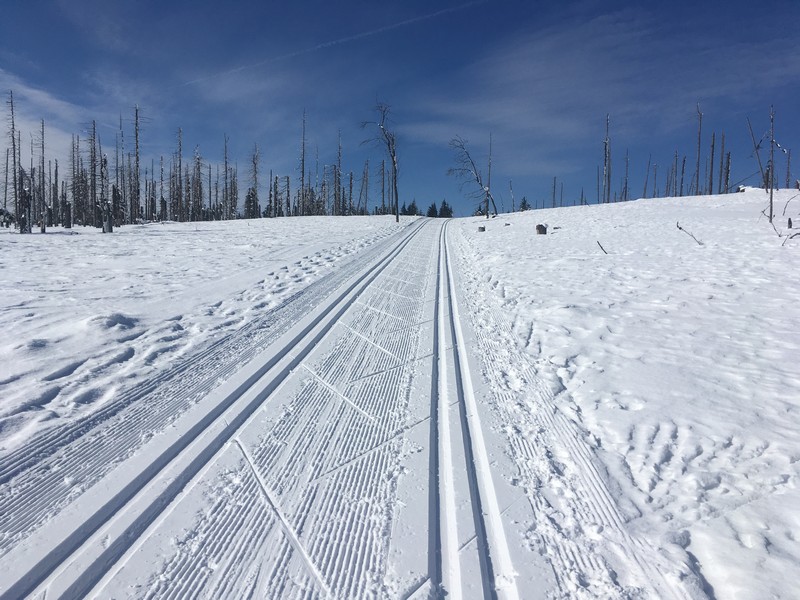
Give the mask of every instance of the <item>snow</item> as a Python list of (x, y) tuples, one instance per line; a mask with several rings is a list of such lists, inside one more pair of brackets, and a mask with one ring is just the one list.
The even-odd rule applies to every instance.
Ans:
[(51, 427), (66, 419), (77, 419), (102, 405), (124, 381), (126, 388), (147, 379), (170, 363), (204, 348), (229, 332), (243, 327), (266, 309), (272, 309), (367, 246), (397, 230), (391, 218), (374, 219), (356, 218), (345, 227), (343, 218), (313, 218), (184, 224), (170, 223), (120, 227), (110, 236), (92, 228), (52, 229), (45, 235), (15, 235), (11, 229), (0, 230), (0, 286), (3, 296), (3, 336), (0, 342), (0, 448), (12, 449), (42, 427)]
[[(747, 193), (687, 199), (656, 199), (625, 204), (551, 210), (500, 217), (488, 224), (486, 234), (476, 232), (481, 220), (462, 221), (464, 262), (481, 265), (465, 281), (472, 304), (493, 307), (508, 323), (508, 353), (523, 352), (534, 378), (544, 381), (550, 389), (552, 408), (564, 415), (590, 451), (631, 533), (649, 540), (659, 551), (683, 555), (707, 593), (722, 598), (792, 597), (800, 565), (800, 548), (795, 542), (799, 514), (797, 483), (800, 448), (796, 434), (800, 404), (800, 376), (797, 369), (800, 286), (797, 277), (797, 239), (784, 245), (761, 214), (767, 203), (764, 191), (750, 189)], [(794, 217), (798, 208), (797, 192), (783, 191), (776, 195), (776, 227), (785, 231), (784, 205)], [(508, 388), (526, 390), (530, 383), (505, 366)], [(537, 223), (547, 221), (552, 225), (547, 236), (530, 235)], [(479, 314), (472, 317), (478, 330), (488, 326)], [(701, 246), (676, 227), (677, 222), (702, 242)], [(579, 523), (570, 536), (588, 535)], [(523, 390), (523, 400), (539, 403)], [(554, 454), (560, 444), (550, 436)]]
[[(763, 189), (736, 194), (652, 200), (450, 220), (336, 217), (126, 226), (107, 236), (85, 227), (24, 236), (0, 229), (0, 282), (3, 329), (0, 350), (0, 598), (24, 595), (122, 597), (412, 597), (637, 598), (791, 598), (800, 572), (800, 494), (798, 490), (800, 379), (797, 371), (800, 282), (796, 276), (799, 239), (786, 238), (786, 218), (798, 219), (797, 191), (777, 191), (775, 229), (766, 221)], [(535, 235), (536, 224), (547, 222), (548, 234)]]

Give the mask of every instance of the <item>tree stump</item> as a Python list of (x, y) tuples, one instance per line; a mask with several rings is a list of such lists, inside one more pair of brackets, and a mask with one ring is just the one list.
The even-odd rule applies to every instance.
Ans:
[(543, 224), (537, 224), (536, 227), (536, 233), (539, 234), (546, 234), (547, 232), (547, 226)]
[(479, 226), (478, 228), (478, 232), (485, 232), (486, 229), (485, 226)]

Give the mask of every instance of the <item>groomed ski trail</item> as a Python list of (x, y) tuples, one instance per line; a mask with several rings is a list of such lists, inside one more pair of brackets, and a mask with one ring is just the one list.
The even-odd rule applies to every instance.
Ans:
[(6, 553), (0, 560), (5, 565), (0, 598), (16, 598), (38, 590), (47, 592), (48, 597), (81, 597), (101, 580), (112, 566), (135, 545), (144, 530), (158, 519), (194, 477), (206, 469), (219, 450), (231, 441), (239, 427), (262, 405), (334, 326), (339, 318), (416, 237), (422, 226), (418, 223), (387, 251), (351, 277), (350, 281), (301, 318), (261, 355), (190, 408), (163, 433), (154, 437), (102, 479)]
[[(365, 262), (371, 263), (397, 241), (396, 235), (375, 244), (353, 260), (309, 286), (290, 293), (276, 307), (262, 311), (261, 315), (229, 334), (219, 337), (202, 350), (188, 355), (141, 384), (119, 391), (100, 409), (84, 418), (45, 430), (23, 446), (2, 457), (0, 470), (0, 557), (55, 517), (80, 495), (93, 486), (123, 461), (132, 456), (152, 438), (171, 426), (181, 415), (283, 335), (299, 320), (362, 270)], [(266, 273), (266, 282), (273, 273)], [(309, 260), (319, 260), (312, 255)]]
[[(444, 593), (453, 597), (472, 597), (479, 593), (485, 598), (515, 599), (519, 597), (516, 582), (516, 574), (506, 538), (500, 507), (491, 472), (491, 467), (480, 416), (477, 409), (471, 374), (457, 300), (445, 225), (442, 230), (439, 251), (436, 352), (438, 356), (436, 372), (438, 376), (437, 429), (439, 493), (438, 498), (442, 587)], [(475, 589), (474, 574), (461, 565), (467, 546), (460, 546), (456, 513), (460, 496), (468, 495), (475, 538), (475, 550), (480, 568), (480, 588)], [(454, 482), (455, 474), (465, 474), (467, 488), (459, 490)], [(453, 446), (459, 439), (464, 450), (460, 452)], [(474, 581), (463, 581), (465, 576)]]

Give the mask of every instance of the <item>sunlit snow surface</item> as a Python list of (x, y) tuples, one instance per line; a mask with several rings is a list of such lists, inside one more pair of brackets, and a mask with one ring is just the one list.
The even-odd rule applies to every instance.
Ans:
[[(464, 277), (478, 331), (492, 323), (481, 316), (494, 311), (508, 324), (507, 353), (521, 352), (552, 391), (552, 409), (566, 415), (591, 449), (631, 530), (674, 553), (683, 547), (705, 581), (705, 591), (719, 598), (795, 597), (800, 569), (800, 492), (798, 488), (800, 429), (800, 236), (784, 242), (761, 213), (769, 204), (763, 189), (744, 193), (688, 199), (655, 199), (624, 204), (540, 211), (500, 217), (488, 223), (486, 233), (478, 233), (479, 219), (461, 220)], [(800, 231), (787, 229), (788, 218), (800, 214), (800, 194), (793, 189), (776, 193), (774, 224), (783, 236)], [(502, 353), (494, 365), (524, 402), (540, 402), (525, 392), (527, 384), (513, 361), (509, 369)], [(556, 509), (575, 539), (593, 535), (565, 510)], [(549, 224), (548, 235), (530, 235), (538, 222)], [(677, 228), (677, 223), (696, 237), (702, 245)]]
[(111, 235), (92, 228), (52, 228), (45, 234), (19, 235), (8, 229), (0, 229), (0, 310), (3, 318), (0, 344), (0, 449), (16, 446), (37, 427), (55, 425), (50, 421), (77, 417), (97, 408), (121, 385), (130, 386), (243, 325), (334, 269), (339, 262), (398, 229), (392, 218), (309, 218), (180, 224), (170, 223), (118, 227)]
[[(792, 598), (800, 575), (800, 492), (797, 488), (800, 454), (800, 276), (800, 236), (786, 241), (788, 216), (800, 221), (800, 196), (789, 190), (776, 193), (774, 230), (762, 213), (768, 202), (762, 189), (727, 195), (557, 209), (451, 221), (446, 231), (458, 301), (505, 527), (521, 597), (642, 597)], [(390, 319), (355, 312), (339, 330), (376, 332), (379, 345), (356, 336), (331, 339), (322, 353), (286, 387), (285, 398), (253, 422), (180, 504), (126, 559), (116, 578), (100, 581), (98, 589), (124, 596), (233, 596), (267, 590), (297, 596), (330, 593), (399, 596), (413, 590), (425, 596), (428, 541), (426, 394), (430, 393), (430, 325), (435, 295), (437, 237), (428, 231), (411, 248), (411, 261), (386, 275), (410, 322), (424, 323), (408, 333)], [(183, 411), (237, 369), (225, 356), (245, 361), (273, 339), (258, 331), (289, 326), (306, 290), (335, 290), (332, 275), (355, 265), (411, 221), (361, 217), (261, 220), (222, 223), (126, 225), (108, 236), (84, 227), (24, 236), (0, 229), (0, 464), (47, 429), (58, 430), (164, 379), (148, 401), (165, 410)], [(19, 510), (19, 533), (3, 532), (1, 554), (79, 499), (95, 483), (55, 474), (64, 489), (46, 514), (14, 507), (14, 485), (0, 489), (0, 502)], [(308, 449), (325, 427), (343, 429), (314, 465), (280, 449), (282, 443)], [(382, 397), (353, 376), (352, 369), (386, 367)], [(345, 362), (354, 343), (373, 344), (373, 366)], [(363, 396), (366, 418), (345, 406), (336, 389)], [(402, 399), (381, 404), (395, 386), (408, 386)], [(349, 381), (350, 387), (331, 388), (319, 375)], [(548, 224), (548, 235), (534, 234), (538, 223)], [(252, 460), (268, 469), (258, 478)], [(263, 495), (280, 508), (265, 510)], [(347, 573), (358, 573), (363, 581), (346, 581)]]

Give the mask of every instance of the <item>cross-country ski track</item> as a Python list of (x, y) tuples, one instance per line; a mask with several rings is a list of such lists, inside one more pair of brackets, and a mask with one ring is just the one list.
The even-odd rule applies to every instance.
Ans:
[[(678, 564), (629, 531), (584, 441), (561, 411), (526, 355), (513, 352), (510, 329), (501, 310), (481, 295), (475, 276), (477, 260), (449, 221), (421, 219), (379, 242), (239, 330), (156, 375), (146, 385), (122, 391), (111, 402), (85, 418), (43, 431), (0, 461), (0, 598), (252, 598), (537, 598), (578, 596), (588, 580), (608, 597), (701, 598), (700, 585)], [(613, 555), (565, 534), (570, 519), (595, 528)], [(509, 386), (499, 364), (513, 368), (525, 386)], [(570, 492), (558, 497), (537, 492), (543, 481)], [(566, 477), (554, 452), (576, 466), (577, 476)]]

